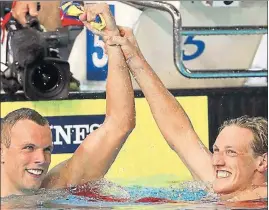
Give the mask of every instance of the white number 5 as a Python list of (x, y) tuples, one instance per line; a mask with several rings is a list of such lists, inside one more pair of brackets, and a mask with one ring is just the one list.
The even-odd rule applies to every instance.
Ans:
[(104, 43), (100, 38), (100, 36), (94, 35), (94, 41), (93, 46), (96, 50), (97, 51), (92, 54), (92, 60), (95, 67), (100, 68), (101, 68), (107, 65), (108, 61), (108, 57), (104, 52)]

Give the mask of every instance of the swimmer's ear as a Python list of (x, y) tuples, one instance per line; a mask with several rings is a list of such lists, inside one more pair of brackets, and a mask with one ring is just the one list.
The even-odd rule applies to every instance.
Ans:
[(3, 152), (4, 154), (3, 147), (4, 146), (1, 142), (0, 146), (1, 144), (0, 148), (1, 156), (1, 164), (5, 163), (4, 162), (4, 157)]
[(258, 157), (258, 165), (257, 170), (262, 173), (266, 172), (268, 167), (268, 154), (266, 153)]

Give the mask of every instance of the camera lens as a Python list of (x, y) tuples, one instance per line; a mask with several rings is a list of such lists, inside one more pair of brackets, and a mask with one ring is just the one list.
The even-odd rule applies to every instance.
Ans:
[(27, 98), (34, 100), (38, 99), (60, 99), (68, 97), (69, 92), (70, 76), (70, 71), (68, 62), (60, 60), (56, 58), (44, 58), (46, 59), (37, 62), (32, 65), (28, 65), (24, 70), (22, 77), (22, 84), (24, 92)]
[(52, 91), (56, 88), (58, 87), (61, 82), (62, 79), (61, 74), (57, 67), (52, 63), (44, 63), (35, 68), (35, 69), (32, 75), (32, 85), (39, 91), (44, 93)]

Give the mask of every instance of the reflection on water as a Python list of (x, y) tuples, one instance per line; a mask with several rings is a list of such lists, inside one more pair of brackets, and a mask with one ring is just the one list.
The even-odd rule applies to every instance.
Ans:
[(54, 200), (67, 198), (70, 194), (67, 190), (51, 190), (41, 189), (37, 191), (32, 191), (32, 193), (28, 192), (27, 195), (14, 195), (3, 198), (1, 198), (1, 210), (4, 209), (12, 209), (33, 208), (37, 208), (42, 207), (47, 203), (49, 203)]
[[(209, 209), (266, 209), (267, 201), (231, 203), (225, 205), (220, 203), (218, 197), (213, 193), (209, 193), (206, 189), (207, 184), (199, 182), (186, 182), (166, 188), (154, 188), (137, 186), (127, 187), (124, 188), (105, 180), (100, 180), (100, 181), (88, 183), (82, 186), (74, 187), (68, 190), (46, 190), (42, 189), (38, 191), (34, 192), (30, 195), (18, 196), (10, 196), (1, 200), (1, 209), (66, 209), (144, 209), (161, 210), (178, 209)], [(89, 192), (91, 191), (102, 195), (102, 197), (86, 197), (73, 195), (82, 192)], [(151, 198), (157, 198), (161, 200), (153, 199)]]

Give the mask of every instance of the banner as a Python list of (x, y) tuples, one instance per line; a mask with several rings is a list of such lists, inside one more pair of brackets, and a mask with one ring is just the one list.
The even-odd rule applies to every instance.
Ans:
[[(143, 98), (136, 98), (136, 110), (137, 118), (136, 127), (130, 135), (115, 161), (105, 177), (109, 180), (125, 186), (129, 185), (133, 185), (157, 187), (166, 186), (183, 181), (190, 180), (191, 176), (188, 170), (180, 160), (174, 151), (172, 151), (161, 134), (151, 114), (147, 101)], [(18, 108), (26, 107), (34, 109), (44, 116), (49, 120), (53, 136), (53, 143), (55, 147), (52, 156), (52, 161), (50, 169), (59, 163), (71, 157), (73, 153), (87, 135), (100, 126), (105, 118), (105, 99), (85, 99), (81, 100), (42, 101), (32, 102), (5, 102), (1, 103), (1, 117)], [(208, 100), (206, 96), (190, 96), (186, 97), (176, 97), (187, 113), (198, 135), (205, 145), (208, 147)]]

